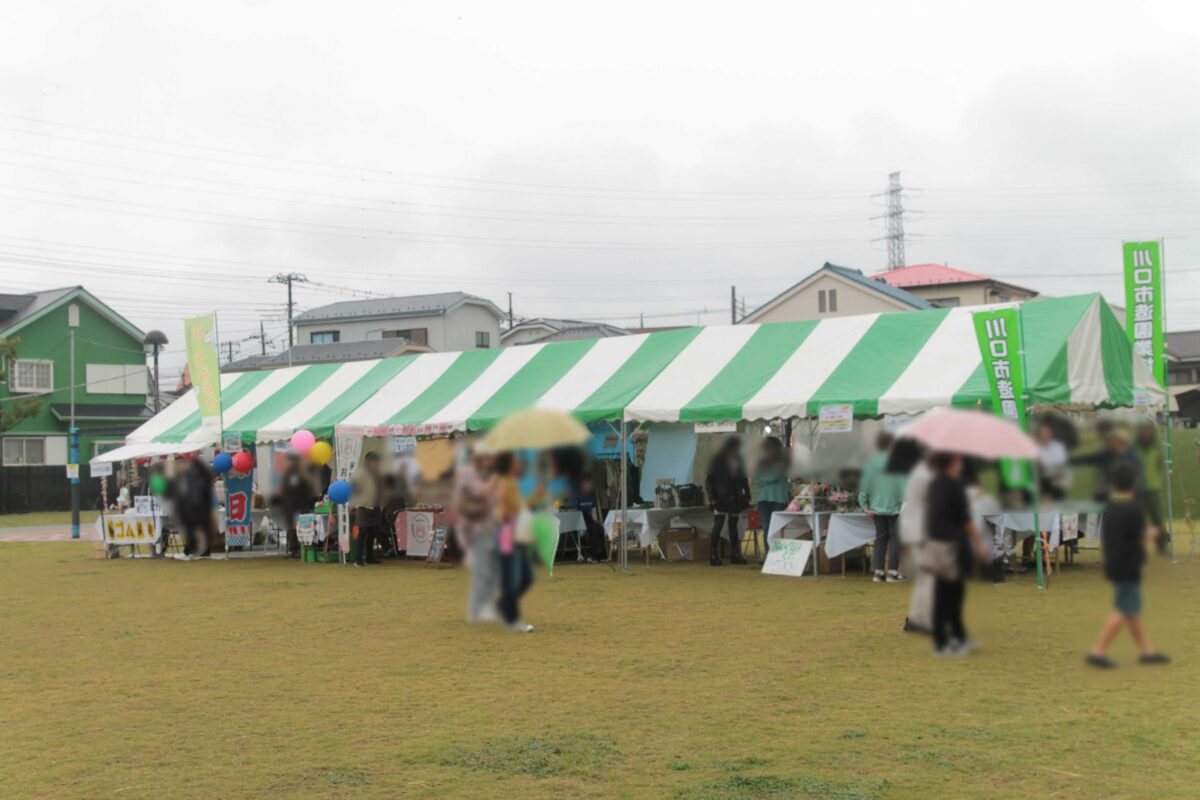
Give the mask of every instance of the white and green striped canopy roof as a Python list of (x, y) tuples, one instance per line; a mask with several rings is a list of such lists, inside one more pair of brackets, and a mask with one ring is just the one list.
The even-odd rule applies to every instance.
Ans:
[[(433, 353), (342, 364), (320, 364), (221, 376), (224, 430), (239, 433), (243, 441), (274, 442), (302, 428), (327, 437), (337, 428), (377, 435), (383, 433), (434, 434), (486, 428), (513, 411), (535, 406), (566, 410), (584, 421), (624, 419), (649, 422), (748, 420), (814, 416), (826, 404), (852, 404), (857, 416), (914, 413), (945, 405), (967, 406), (990, 402), (969, 308), (876, 314), (790, 323), (685, 328), (639, 335), (451, 353)], [(1163, 394), (1140, 359), (1134, 359), (1122, 325), (1099, 295), (1028, 301), (1022, 307), (1030, 392), (1035, 405), (1132, 406), (1135, 386), (1161, 401)], [(194, 395), (188, 393), (129, 436), (126, 447), (105, 456), (106, 460), (199, 449), (217, 443), (213, 431), (203, 430)]]

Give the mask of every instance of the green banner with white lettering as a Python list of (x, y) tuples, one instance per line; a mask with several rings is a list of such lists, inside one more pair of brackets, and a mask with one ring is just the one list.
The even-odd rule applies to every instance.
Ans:
[[(972, 315), (985, 373), (988, 381), (994, 412), (1015, 422), (1023, 429), (1027, 429), (1027, 418), (1025, 400), (1025, 381), (1021, 349), (1019, 309), (1004, 308), (988, 311), (976, 312)], [(1003, 461), (1000, 470), (1007, 485), (1013, 488), (1023, 488), (1032, 482), (1032, 471), (1027, 461)]]
[(1126, 330), (1132, 345), (1134, 357), (1143, 359), (1161, 386), (1166, 387), (1166, 366), (1163, 315), (1163, 291), (1161, 249), (1159, 241), (1144, 242), (1124, 242), (1123, 249), (1126, 296)]

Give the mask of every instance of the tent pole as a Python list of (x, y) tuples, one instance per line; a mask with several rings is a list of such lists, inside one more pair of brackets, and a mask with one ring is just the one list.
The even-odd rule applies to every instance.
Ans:
[(628, 538), (627, 534), (628, 518), (628, 470), (627, 439), (627, 423), (623, 412), (621, 421), (620, 442), (621, 483), (620, 490), (621, 507), (620, 544), (620, 567), (622, 572), (628, 572), (627, 549)]
[[(1168, 513), (1166, 522), (1168, 542), (1168, 554), (1172, 563), (1176, 563), (1175, 558), (1173, 527), (1173, 501), (1172, 492), (1173, 448), (1170, 406), (1171, 398), (1168, 380), (1164, 388), (1166, 392), (1164, 410), (1165, 432), (1163, 452)], [(1162, 318), (1163, 336), (1166, 337), (1167, 321), (1167, 305), (1165, 255), (1165, 240), (1160, 238), (1160, 279), (1162, 295)]]

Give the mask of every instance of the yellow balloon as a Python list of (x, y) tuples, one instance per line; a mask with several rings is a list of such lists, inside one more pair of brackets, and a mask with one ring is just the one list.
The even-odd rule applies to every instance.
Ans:
[(333, 450), (329, 443), (322, 441), (317, 441), (311, 448), (308, 454), (310, 459), (316, 464), (323, 466), (329, 462), (333, 455)]

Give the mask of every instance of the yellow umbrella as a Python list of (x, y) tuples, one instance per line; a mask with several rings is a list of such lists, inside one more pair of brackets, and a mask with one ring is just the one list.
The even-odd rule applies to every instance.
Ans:
[(568, 414), (559, 410), (534, 408), (514, 413), (501, 420), (487, 435), (482, 442), (482, 448), (485, 452), (496, 453), (525, 449), (546, 449), (584, 444), (590, 439), (591, 433), (586, 427)]

